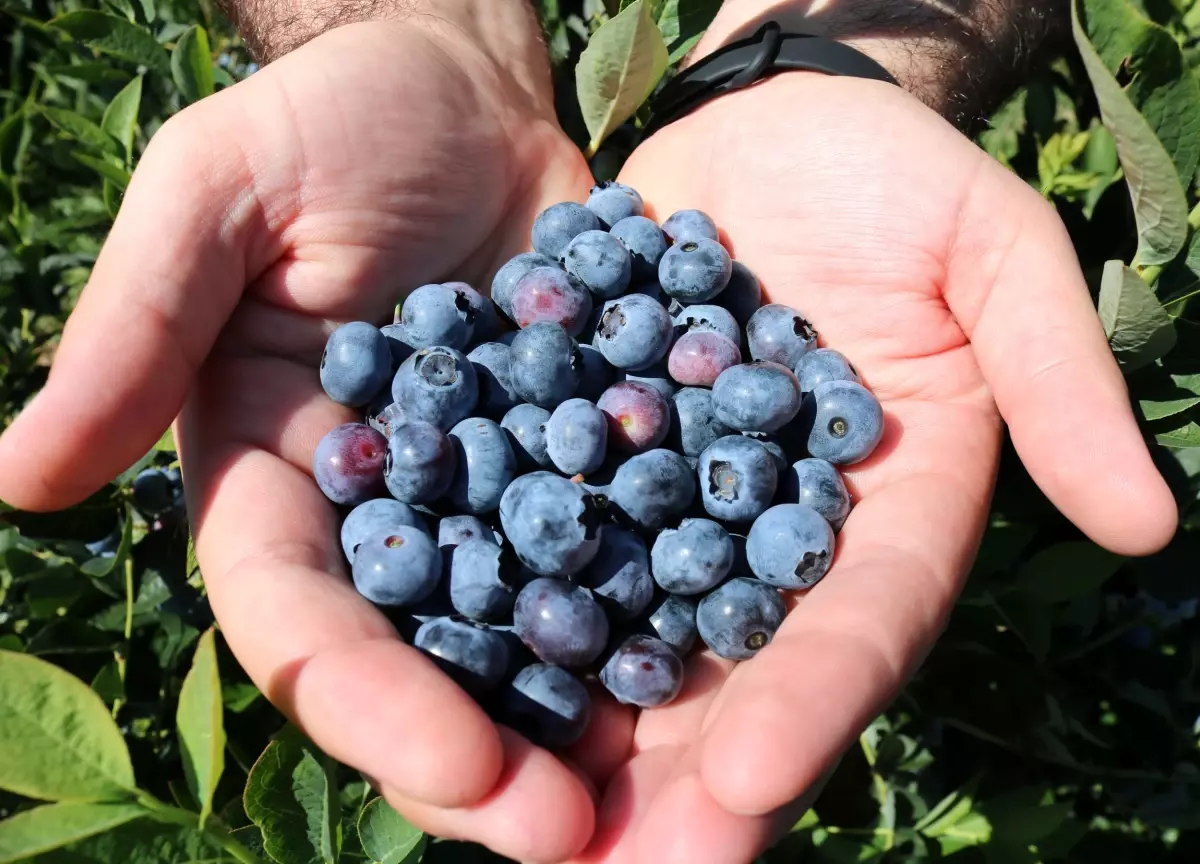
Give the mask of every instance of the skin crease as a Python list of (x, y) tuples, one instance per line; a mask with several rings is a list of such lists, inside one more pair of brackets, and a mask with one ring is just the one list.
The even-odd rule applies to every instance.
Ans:
[[(313, 449), (326, 430), (356, 417), (323, 396), (315, 367), (334, 321), (387, 321), (399, 289), (457, 278), (482, 286), (509, 256), (526, 249), (533, 216), (557, 200), (585, 201), (591, 181), (579, 153), (555, 127), (544, 58), (527, 12), (528, 39), (512, 51), (470, 42), (471, 21), (442, 18), (346, 25), (173, 118), (155, 137), (130, 184), (120, 215), (64, 336), (48, 386), (0, 439), (0, 497), (16, 506), (46, 511), (76, 502), (145, 452), (186, 401), (177, 429), (199, 557), (214, 609), (230, 646), (256, 683), (329, 754), (374, 776), (394, 806), (437, 835), (474, 839), (521, 861), (738, 863), (750, 860), (797, 818), (820, 780), (930, 649), (962, 583), (987, 513), (1004, 416), (1028, 469), (1053, 501), (1093, 539), (1124, 554), (1159, 549), (1175, 530), (1176, 508), (1145, 450), (1064, 229), (1050, 207), (915, 99), (889, 85), (795, 72), (707, 104), (642, 144), (618, 178), (641, 192), (655, 219), (687, 207), (711, 213), (732, 251), (761, 278), (767, 300), (795, 305), (852, 361), (883, 402), (889, 426), (877, 454), (847, 473), (857, 505), (841, 533), (833, 572), (800, 599), (770, 647), (739, 668), (703, 653), (692, 658), (680, 700), (640, 716), (597, 695), (593, 725), (564, 764), (491, 721), (352, 590), (339, 547), (337, 516), (308, 476)], [(746, 19), (728, 4), (701, 53)], [(805, 736), (793, 734), (798, 712), (806, 717)], [(111, 333), (122, 333), (122, 352), (111, 352)], [(497, 16), (522, 7), (502, 0)], [(519, 32), (511, 22), (484, 32)]]

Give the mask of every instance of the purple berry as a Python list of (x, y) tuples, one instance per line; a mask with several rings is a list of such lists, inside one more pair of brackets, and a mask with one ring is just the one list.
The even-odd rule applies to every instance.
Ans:
[(712, 331), (695, 331), (686, 333), (677, 340), (669, 355), (668, 366), (671, 377), (676, 381), (686, 386), (712, 387), (721, 373), (741, 362), (741, 353), (737, 346), (722, 334)]
[(597, 407), (607, 416), (609, 425), (608, 438), (611, 448), (627, 453), (641, 453), (656, 448), (663, 442), (670, 428), (670, 405), (659, 391), (647, 384), (633, 381), (621, 381), (611, 386), (603, 393), (597, 403)]
[(591, 295), (585, 286), (569, 274), (558, 268), (539, 267), (531, 270), (518, 281), (511, 299), (514, 319), (522, 329), (536, 323), (552, 323), (560, 325), (572, 336), (580, 335), (592, 310)]
[(349, 423), (334, 428), (321, 439), (314, 452), (313, 465), (314, 476), (322, 492), (334, 503), (353, 506), (386, 494), (383, 473), (387, 450), (387, 441), (379, 432), (364, 424)]

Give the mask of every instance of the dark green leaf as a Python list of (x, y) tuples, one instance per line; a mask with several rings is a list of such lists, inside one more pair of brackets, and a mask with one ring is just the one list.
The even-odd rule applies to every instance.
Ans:
[(191, 27), (180, 36), (171, 55), (171, 66), (172, 76), (184, 99), (189, 103), (197, 101), (213, 93), (214, 88), (213, 65), (206, 31), (198, 25)]
[(68, 135), (73, 140), (104, 153), (116, 154), (118, 150), (118, 142), (99, 126), (80, 114), (67, 110), (49, 107), (43, 107), (38, 110), (54, 127)]
[(100, 158), (76, 151), (70, 154), (81, 164), (94, 170), (107, 180), (123, 191), (127, 186), (131, 177), (130, 171), (117, 161), (117, 157)]
[(673, 64), (682, 60), (701, 38), (722, 5), (722, 0), (665, 0), (656, 15), (657, 23), (669, 53), (669, 63)]
[(143, 77), (139, 75), (127, 84), (113, 99), (105, 110), (101, 124), (101, 128), (121, 144), (124, 158), (127, 166), (132, 164), (133, 154), (133, 144), (142, 93)]
[(1054, 545), (1040, 552), (1019, 570), (1015, 581), (1017, 589), (1039, 603), (1058, 603), (1094, 591), (1114, 574), (1125, 559), (1089, 542), (1068, 542)]
[(39, 857), (39, 864), (236, 864), (234, 858), (193, 826), (168, 825), (149, 819), (141, 819), (74, 844), (67, 849), (53, 852)]
[(99, 630), (84, 621), (69, 617), (55, 620), (47, 625), (30, 638), (26, 648), (26, 654), (45, 656), (69, 654), (81, 654), (111, 651), (120, 643), (119, 635)]
[(1124, 371), (1131, 372), (1148, 365), (1163, 356), (1176, 344), (1176, 333), (1173, 323), (1151, 290), (1139, 276), (1118, 259), (1106, 263), (1100, 290), (1098, 311), (1113, 352)]
[(226, 683), (223, 687), (223, 702), (227, 710), (237, 713), (241, 713), (254, 704), (262, 697), (261, 692), (252, 683), (246, 682)]
[(91, 682), (91, 688), (108, 706), (124, 698), (124, 688), (119, 669), (115, 661), (104, 665)]
[(1043, 603), (1034, 600), (1024, 593), (1014, 592), (997, 599), (997, 608), (1002, 620), (1025, 645), (1033, 656), (1039, 660), (1044, 659), (1049, 650), (1051, 639), (1052, 621), (1048, 607)]
[(81, 10), (67, 13), (52, 20), (49, 24), (66, 32), (73, 38), (100, 52), (165, 72), (169, 65), (166, 52), (154, 37), (142, 27), (122, 18), (97, 11)]
[(250, 772), (244, 796), (245, 813), (262, 831), (264, 848), (278, 864), (335, 864), (339, 854), (337, 831), (340, 819), (336, 780), (331, 760), (314, 747), (296, 728), (288, 726), (265, 750)]
[(133, 803), (56, 803), (40, 806), (20, 813), (0, 823), (0, 864), (10, 864), (112, 829), (145, 815), (145, 809)]
[(209, 629), (200, 637), (192, 666), (185, 679), (180, 692), (176, 716), (176, 722), (184, 768), (190, 791), (200, 805), (200, 824), (202, 828), (211, 813), (214, 793), (224, 768), (225, 739), (221, 685), (215, 645), (215, 630)]
[(406, 820), (381, 798), (376, 798), (367, 805), (358, 821), (358, 831), (363, 850), (376, 864), (404, 864), (419, 861), (425, 846), (425, 835)]

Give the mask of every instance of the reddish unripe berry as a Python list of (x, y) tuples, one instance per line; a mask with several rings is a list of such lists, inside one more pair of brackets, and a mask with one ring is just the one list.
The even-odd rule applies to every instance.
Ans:
[(666, 437), (670, 423), (670, 409), (666, 398), (655, 388), (638, 381), (623, 381), (610, 386), (601, 396), (596, 405), (607, 415), (609, 428), (608, 435), (609, 444), (626, 453), (641, 453), (658, 447)]
[(514, 319), (522, 329), (534, 323), (548, 322), (560, 325), (572, 336), (579, 336), (592, 310), (591, 293), (579, 282), (560, 269), (549, 267), (535, 267), (517, 282), (511, 300)]
[(697, 330), (686, 333), (677, 340), (669, 355), (668, 370), (671, 377), (682, 385), (710, 387), (724, 370), (741, 362), (741, 353), (737, 346), (721, 333)]

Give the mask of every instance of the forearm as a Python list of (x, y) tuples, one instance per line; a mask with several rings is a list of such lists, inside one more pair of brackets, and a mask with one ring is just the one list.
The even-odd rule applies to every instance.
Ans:
[(1047, 47), (1069, 31), (1069, 0), (783, 0), (727, 0), (697, 51), (698, 56), (755, 30), (766, 20), (776, 19), (785, 30), (816, 33), (846, 42), (875, 58), (893, 73), (902, 85), (963, 130), (973, 126), (1020, 82)]

